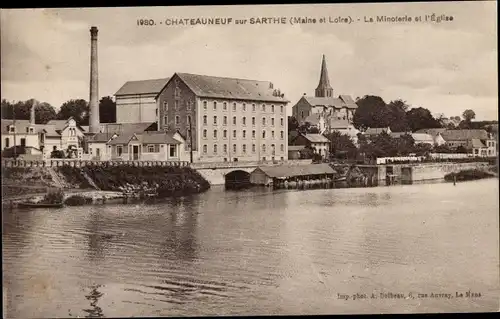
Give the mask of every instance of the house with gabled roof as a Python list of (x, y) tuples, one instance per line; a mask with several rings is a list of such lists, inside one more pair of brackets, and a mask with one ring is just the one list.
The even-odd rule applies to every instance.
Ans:
[(91, 160), (102, 160), (106, 161), (111, 159), (111, 147), (108, 143), (119, 135), (115, 133), (96, 133), (88, 139), (87, 143), (88, 145), (88, 155)]
[(300, 134), (291, 141), (290, 140), (290, 145), (299, 146), (306, 146), (314, 149), (314, 153), (321, 155), (323, 158), (327, 158), (329, 156), (330, 142), (326, 137), (321, 134), (306, 134), (300, 133)]
[[(184, 150), (185, 139), (180, 133), (176, 132), (150, 131), (139, 133), (129, 132), (118, 135), (116, 135), (107, 142), (108, 149), (106, 155), (110, 157), (106, 160), (119, 160), (152, 161), (185, 161), (189, 160), (188, 155)], [(93, 154), (95, 157), (99, 154)]]
[(38, 126), (43, 128), (42, 138), (43, 142), (42, 142), (44, 157), (46, 158), (50, 157), (51, 152), (57, 150), (66, 151), (70, 149), (74, 150), (73, 157), (81, 157), (83, 151), (82, 144), (82, 140), (85, 134), (84, 128), (78, 125), (76, 121), (72, 116), (68, 120), (50, 120), (47, 124)]
[(446, 142), (447, 146), (454, 149), (461, 147), (474, 156), (487, 157), (497, 156), (497, 142), (493, 135), (487, 132), (483, 129), (466, 129), (462, 130), (447, 130), (440, 134)]
[(84, 135), (84, 129), (76, 123), (75, 119), (71, 117), (66, 120), (52, 120), (45, 124), (36, 124), (35, 121), (34, 107), (33, 106), (29, 120), (8, 120), (2, 119), (2, 150), (15, 145), (31, 147), (41, 152), (43, 158), (50, 158), (52, 151), (63, 151), (68, 153), (72, 157), (81, 157), (83, 152), (82, 145), (82, 139)]
[(287, 160), (287, 115), (286, 106), (289, 101), (284, 96), (270, 81), (265, 81), (212, 76), (184, 73), (175, 73), (161, 90), (156, 97), (159, 113), (159, 129), (165, 131), (178, 131), (186, 138), (185, 151), (192, 149), (194, 162), (253, 161)]
[(116, 105), (116, 123), (123, 123), (157, 122), (157, 107), (155, 99), (156, 96), (169, 80), (169, 78), (163, 78), (159, 79), (154, 79), (135, 81), (128, 81), (115, 93)]
[(332, 118), (338, 120), (349, 120), (351, 123), (355, 112), (358, 107), (350, 95), (338, 95), (338, 97), (334, 96), (333, 88), (331, 87), (325, 57), (323, 54), (319, 83), (315, 91), (315, 96), (307, 96), (305, 93), (292, 108), (292, 113), (299, 123), (303, 124), (310, 115), (315, 114), (324, 114), (325, 118)]

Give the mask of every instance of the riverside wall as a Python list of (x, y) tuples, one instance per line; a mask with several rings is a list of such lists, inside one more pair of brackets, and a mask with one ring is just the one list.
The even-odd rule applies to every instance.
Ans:
[(412, 181), (419, 181), (432, 180), (443, 179), (446, 174), (458, 172), (462, 170), (466, 170), (475, 169), (484, 170), (488, 169), (491, 165), (486, 162), (470, 162), (468, 163), (426, 163), (411, 165), (412, 173)]

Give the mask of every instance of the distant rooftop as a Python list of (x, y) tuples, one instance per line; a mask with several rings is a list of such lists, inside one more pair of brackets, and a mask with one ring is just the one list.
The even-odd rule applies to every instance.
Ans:
[(155, 79), (135, 81), (129, 81), (124, 84), (115, 94), (115, 96), (126, 95), (151, 94), (158, 94), (165, 85), (166, 85), (170, 78), (163, 78), (161, 79)]

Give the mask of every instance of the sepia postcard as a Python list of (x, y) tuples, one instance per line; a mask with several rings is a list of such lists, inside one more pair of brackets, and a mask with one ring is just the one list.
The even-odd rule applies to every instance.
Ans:
[(445, 2), (83, 8), (1, 9), (1, 105), (3, 313), (5, 318), (36, 318), (173, 316), (375, 314), (497, 312), (500, 306), (499, 240), (497, 5), (495, 1)]

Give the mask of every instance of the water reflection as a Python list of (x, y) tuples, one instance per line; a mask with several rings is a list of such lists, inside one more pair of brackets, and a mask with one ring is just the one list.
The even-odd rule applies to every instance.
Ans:
[(104, 259), (106, 247), (108, 243), (111, 238), (111, 235), (102, 233), (101, 229), (103, 229), (103, 221), (99, 212), (95, 210), (92, 210), (87, 222), (86, 228), (87, 232), (88, 240), (88, 245), (87, 258), (93, 262), (97, 262)]
[(90, 309), (83, 309), (83, 311), (87, 313), (86, 318), (100, 318), (104, 317), (104, 315), (102, 309), (97, 305), (99, 301), (99, 300), (103, 295), (104, 294), (98, 291), (98, 289), (103, 286), (101, 285), (93, 285), (89, 294), (85, 296), (88, 301), (89, 299), (90, 303)]
[(170, 221), (165, 221), (161, 227), (161, 234), (164, 239), (162, 247), (161, 254), (164, 258), (172, 258), (187, 261), (192, 261), (196, 259), (197, 249), (196, 237), (197, 235), (197, 218), (200, 207), (195, 201), (184, 198), (180, 198), (171, 202), (168, 208), (170, 217)]

